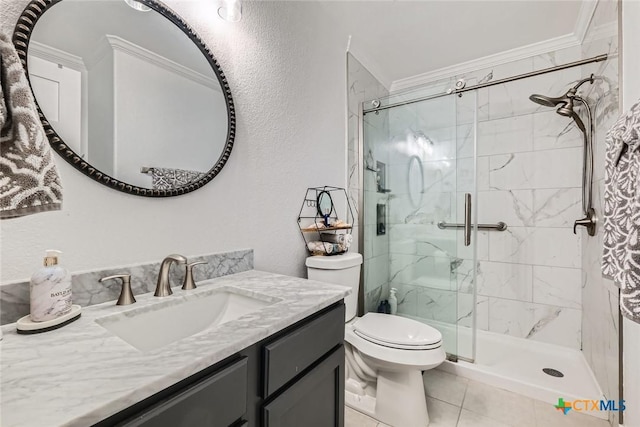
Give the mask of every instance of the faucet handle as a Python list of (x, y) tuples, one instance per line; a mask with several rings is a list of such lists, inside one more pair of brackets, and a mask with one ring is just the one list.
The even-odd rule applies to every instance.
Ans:
[(196, 285), (194, 281), (193, 276), (192, 270), (194, 266), (202, 264), (207, 264), (206, 260), (197, 262), (190, 263), (186, 265), (186, 271), (184, 279), (182, 288), (181, 289), (185, 290), (189, 290), (196, 289)]
[(129, 274), (122, 274), (118, 275), (115, 275), (104, 277), (98, 280), (101, 283), (108, 280), (115, 279), (122, 279), (122, 286), (120, 295), (115, 305), (127, 305), (135, 303), (136, 301), (132, 292), (130, 281), (131, 275)]

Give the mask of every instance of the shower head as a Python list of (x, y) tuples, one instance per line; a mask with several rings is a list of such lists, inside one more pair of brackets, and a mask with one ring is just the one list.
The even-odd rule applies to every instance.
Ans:
[(572, 117), (575, 115), (573, 97), (567, 99), (562, 106), (556, 110), (558, 114), (567, 117)]
[(572, 116), (576, 113), (570, 108), (568, 108), (565, 106), (561, 107), (556, 111), (559, 115), (561, 115), (567, 117), (574, 117)]
[[(576, 95), (578, 88), (587, 82), (593, 83), (595, 78), (593, 74), (589, 77), (581, 80), (574, 86), (567, 91), (563, 96), (557, 97), (553, 97), (537, 94), (533, 94), (528, 98), (532, 101), (540, 105), (548, 107), (555, 107), (561, 104), (565, 105), (558, 110), (559, 114), (571, 117), (567, 110), (562, 110), (566, 105), (568, 109), (573, 110), (573, 102), (572, 100)], [(572, 105), (569, 108), (568, 104)]]
[(535, 94), (530, 96), (530, 100), (538, 104), (548, 107), (560, 107), (555, 111), (560, 115), (573, 119), (580, 130), (584, 132), (585, 128), (584, 124), (574, 109), (574, 98), (576, 98), (574, 87), (564, 96), (562, 97), (553, 98), (542, 95)]
[(568, 102), (566, 97), (560, 97), (554, 98), (538, 94), (533, 94), (528, 98), (532, 101), (540, 105), (548, 107), (554, 107), (560, 104)]
[(556, 110), (557, 113), (563, 116), (568, 117), (573, 119), (578, 127), (584, 133), (586, 130), (584, 123), (574, 109), (574, 99), (581, 100), (581, 98), (576, 96), (571, 96), (566, 103)]
[(574, 106), (574, 99), (583, 100), (576, 95), (578, 88), (588, 82), (593, 84), (595, 77), (592, 73), (589, 77), (581, 80), (566, 92), (563, 96), (557, 97), (550, 97), (537, 94), (533, 94), (528, 98), (532, 101), (540, 105), (548, 107), (560, 107), (555, 111), (559, 114), (563, 116), (572, 118), (583, 133), (586, 130), (585, 126), (583, 122), (575, 111)]

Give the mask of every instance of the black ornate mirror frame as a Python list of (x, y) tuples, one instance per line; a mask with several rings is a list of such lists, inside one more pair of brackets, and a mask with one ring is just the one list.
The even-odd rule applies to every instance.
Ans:
[[(164, 5), (153, 0), (136, 0), (151, 8), (162, 15), (182, 30), (204, 55), (211, 66), (221, 86), (227, 108), (228, 127), (226, 143), (223, 151), (216, 163), (202, 178), (187, 185), (169, 190), (159, 190), (140, 187), (123, 182), (108, 175), (98, 170), (86, 162), (72, 150), (64, 142), (49, 123), (39, 107), (38, 112), (51, 146), (69, 163), (75, 168), (92, 179), (113, 189), (130, 194), (151, 197), (166, 197), (186, 194), (203, 186), (213, 179), (225, 165), (233, 148), (236, 130), (235, 108), (229, 86), (225, 76), (217, 61), (210, 50), (195, 31), (188, 26), (182, 19)], [(17, 22), (13, 36), (13, 41), (28, 77), (27, 58), (27, 52), (30, 38), (33, 30), (38, 20), (49, 8), (63, 0), (32, 0), (27, 6)]]

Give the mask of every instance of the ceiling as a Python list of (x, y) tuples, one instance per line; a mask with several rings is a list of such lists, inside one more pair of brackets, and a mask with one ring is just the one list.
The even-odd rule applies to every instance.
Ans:
[(449, 0), (443, 1), (424, 0), (420, 1), (343, 1), (319, 2), (333, 20), (347, 28), (352, 36), (351, 46), (357, 45), (357, 51), (368, 57), (366, 62), (387, 87), (395, 81), (505, 51), (563, 36), (571, 36), (574, 32), (582, 4), (593, 1), (558, 0), (463, 1)]
[[(571, 37), (576, 30), (582, 6), (594, 5), (595, 0), (415, 0), (411, 1), (369, 0), (316, 0), (325, 15), (318, 18), (331, 23), (327, 26), (341, 26), (351, 37), (351, 51), (389, 88), (394, 82), (476, 59), (556, 38)], [(96, 44), (105, 32), (123, 37), (204, 74), (209, 67), (202, 55), (186, 55), (193, 46), (184, 34), (157, 14), (136, 12), (120, 0), (86, 0), (82, 2), (71, 1), (59, 3), (40, 20), (34, 32), (34, 38), (43, 40), (55, 47), (83, 57), (95, 50)], [(77, 38), (79, 30), (85, 35)], [(584, 7), (583, 12), (594, 8)], [(162, 31), (154, 30), (159, 25)]]

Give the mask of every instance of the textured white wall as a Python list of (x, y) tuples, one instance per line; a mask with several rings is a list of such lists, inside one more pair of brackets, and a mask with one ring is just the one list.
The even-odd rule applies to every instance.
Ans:
[[(345, 186), (345, 51), (347, 36), (321, 19), (322, 9), (314, 2), (244, 2), (242, 22), (234, 24), (219, 20), (214, 1), (166, 0), (167, 4), (183, 17), (203, 38), (217, 57), (229, 81), (237, 108), (238, 132), (235, 147), (227, 165), (216, 179), (198, 191), (176, 198), (152, 199), (125, 195), (93, 182), (62, 161), (58, 162), (64, 185), (64, 210), (1, 222), (1, 282), (6, 283), (26, 278), (40, 265), (43, 251), (51, 247), (64, 251), (63, 264), (72, 271), (161, 259), (172, 251), (186, 255), (251, 247), (255, 249), (255, 268), (303, 277), (305, 250), (295, 221), (307, 187), (323, 185)], [(0, 25), (3, 32), (10, 32), (28, 0), (0, 0)]]
[[(637, 73), (640, 68), (640, 28), (638, 24), (640, 20), (640, 2), (630, 1), (624, 1), (622, 5), (622, 90), (623, 112), (640, 100), (640, 80)], [(630, 427), (640, 426), (640, 325), (624, 318), (623, 323), (623, 396), (626, 402), (626, 410), (624, 414), (624, 425)]]

